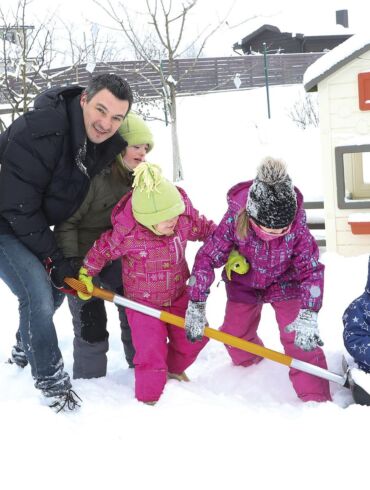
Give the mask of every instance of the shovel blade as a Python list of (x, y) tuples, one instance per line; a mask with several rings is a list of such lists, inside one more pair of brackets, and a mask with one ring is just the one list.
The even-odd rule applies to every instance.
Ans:
[(366, 406), (370, 406), (370, 395), (365, 389), (355, 382), (352, 375), (351, 368), (347, 359), (344, 355), (342, 361), (342, 367), (346, 374), (347, 382), (345, 386), (350, 388), (353, 399), (355, 403), (361, 405)]
[(350, 369), (349, 370), (347, 374), (349, 383), (349, 384), (353, 399), (355, 403), (361, 405), (370, 406), (370, 394), (353, 380)]

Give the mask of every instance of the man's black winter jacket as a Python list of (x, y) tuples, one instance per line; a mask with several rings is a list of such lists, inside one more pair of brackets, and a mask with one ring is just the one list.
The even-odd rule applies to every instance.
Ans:
[(52, 88), (41, 94), (35, 101), (34, 109), (15, 120), (11, 125), (0, 137), (0, 234), (14, 234), (34, 253), (41, 259), (51, 256), (58, 249), (50, 226), (61, 223), (68, 218), (79, 208), (87, 193), (91, 180), (125, 148), (125, 142), (118, 133), (103, 143), (96, 146), (87, 141), (80, 101), (82, 86)]

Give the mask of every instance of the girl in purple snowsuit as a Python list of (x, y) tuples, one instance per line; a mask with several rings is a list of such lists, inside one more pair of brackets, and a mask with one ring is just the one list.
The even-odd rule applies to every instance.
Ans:
[[(122, 258), (122, 277), (125, 296), (130, 299), (183, 317), (187, 308), (188, 298), (186, 283), (190, 275), (185, 256), (186, 241), (204, 241), (216, 227), (214, 223), (199, 215), (183, 189), (177, 187), (162, 177), (159, 166), (143, 162), (134, 170), (133, 192), (125, 195), (112, 211), (112, 230), (105, 232), (94, 244), (85, 257), (79, 277), (91, 293), (92, 289), (92, 276), (98, 275), (108, 261)], [(209, 339), (203, 339), (199, 345), (188, 343), (183, 329), (167, 324), (161, 320), (127, 308), (126, 312), (136, 353), (134, 357), (135, 375), (135, 394), (137, 399), (152, 405), (160, 398), (168, 376), (181, 380), (188, 380), (184, 371), (195, 359)], [(80, 294), (81, 299), (87, 299), (92, 296)]]
[[(327, 366), (317, 325), (317, 313), (322, 306), (324, 266), (319, 262), (319, 253), (317, 245), (307, 226), (302, 194), (294, 187), (282, 161), (268, 157), (262, 161), (255, 180), (237, 184), (228, 191), (228, 210), (214, 233), (198, 251), (189, 283), (190, 302), (186, 314), (185, 325), (188, 339), (193, 342), (202, 339), (204, 328), (207, 323), (205, 315), (205, 304), (210, 287), (214, 279), (214, 269), (225, 265), (232, 249), (245, 257), (250, 266), (249, 270), (244, 274), (231, 273), (229, 281), (225, 269), (222, 276), (226, 284), (227, 302), (224, 322), (220, 330), (263, 346), (257, 332), (263, 304), (270, 303), (274, 310), (280, 333), (280, 338), (286, 354), (326, 369)], [(304, 401), (315, 401), (319, 402), (331, 400), (328, 381), (294, 369), (290, 369), (290, 379), (299, 398)], [(235, 348), (226, 346), (234, 364), (246, 367), (259, 362), (262, 358)]]

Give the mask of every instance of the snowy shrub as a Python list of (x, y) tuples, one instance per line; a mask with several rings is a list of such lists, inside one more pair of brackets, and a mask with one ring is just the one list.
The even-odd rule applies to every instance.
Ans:
[(301, 129), (305, 129), (310, 126), (318, 127), (319, 123), (319, 114), (318, 105), (317, 94), (304, 94), (299, 97), (294, 103), (292, 107), (288, 113), (288, 117)]

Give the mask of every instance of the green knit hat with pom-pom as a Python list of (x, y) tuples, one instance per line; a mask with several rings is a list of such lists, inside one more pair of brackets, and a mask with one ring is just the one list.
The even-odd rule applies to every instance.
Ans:
[(132, 199), (132, 208), (135, 219), (141, 224), (155, 232), (152, 226), (161, 222), (169, 220), (181, 214), (185, 211), (185, 206), (180, 193), (175, 185), (162, 176), (161, 169), (158, 165), (145, 162), (138, 165), (134, 171), (134, 177)]

